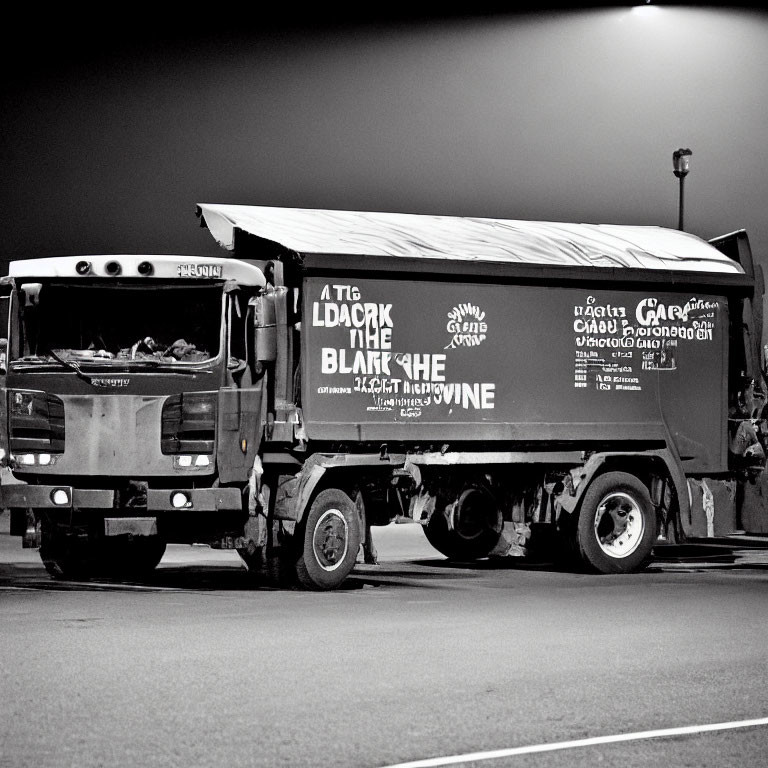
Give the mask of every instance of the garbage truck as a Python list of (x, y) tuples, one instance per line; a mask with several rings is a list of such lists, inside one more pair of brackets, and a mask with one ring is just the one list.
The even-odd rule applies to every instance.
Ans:
[(168, 543), (200, 543), (237, 550), (249, 570), (263, 578), (320, 590), (341, 586), (357, 562), (377, 560), (370, 528), (395, 521), (419, 523), (432, 547), (453, 560), (552, 555), (602, 574), (642, 570), (656, 546), (764, 526), (761, 481), (766, 456), (761, 344), (763, 279), (743, 229), (708, 242), (685, 232), (650, 226), (609, 225), (200, 203), (196, 216), (224, 250), (219, 256), (109, 254), (12, 261), (1, 288), (9, 325), (3, 345), (1, 435), (6, 478), (0, 490), (0, 506), (10, 511), (11, 533), (39, 551), (45, 567), (54, 578), (139, 577), (157, 566)]

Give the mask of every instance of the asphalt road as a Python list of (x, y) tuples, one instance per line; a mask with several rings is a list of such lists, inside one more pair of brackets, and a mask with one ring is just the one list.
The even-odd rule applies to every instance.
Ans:
[[(45, 574), (36, 552), (21, 550), (20, 540), (8, 537), (6, 515), (0, 521), (0, 766), (228, 766), (317, 766), (380, 768), (401, 762), (685, 726), (735, 722), (768, 717), (768, 549), (763, 542), (724, 542), (715, 547), (666, 550), (643, 574), (612, 577), (560, 572), (550, 564), (480, 563), (473, 567), (452, 566), (427, 545), (416, 525), (373, 530), (380, 556), (379, 566), (358, 566), (341, 591), (324, 593), (252, 588), (235, 554), (198, 547), (172, 546), (152, 579), (139, 584), (54, 582)], [(717, 731), (594, 745), (460, 763), (481, 766), (765, 766), (768, 762), (768, 724)]]

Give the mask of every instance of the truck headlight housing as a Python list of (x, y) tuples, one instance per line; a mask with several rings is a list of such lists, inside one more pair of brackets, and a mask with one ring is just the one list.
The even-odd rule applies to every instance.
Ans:
[(167, 455), (190, 454), (205, 454), (209, 455), (213, 453), (216, 427), (216, 410), (217, 392), (192, 392), (175, 395), (167, 398), (162, 408), (161, 449), (162, 453)]
[(189, 494), (183, 491), (174, 491), (171, 495), (171, 503), (172, 507), (177, 509), (188, 508), (192, 506), (191, 498)]
[(64, 405), (61, 399), (51, 394), (40, 391), (18, 390), (8, 390), (8, 407), (10, 452), (15, 455), (34, 454), (50, 458), (26, 463), (51, 464), (50, 455), (64, 452), (65, 430)]
[(51, 493), (51, 500), (55, 506), (68, 506), (71, 500), (68, 490), (63, 488), (56, 488)]

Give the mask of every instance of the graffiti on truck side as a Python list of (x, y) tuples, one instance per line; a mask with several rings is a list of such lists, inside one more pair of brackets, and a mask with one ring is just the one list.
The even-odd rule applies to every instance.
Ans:
[(592, 388), (601, 391), (642, 391), (644, 372), (677, 370), (682, 347), (688, 343), (705, 343), (713, 341), (720, 307), (716, 300), (705, 300), (694, 297), (680, 303), (666, 303), (657, 297), (647, 296), (626, 306), (608, 302), (600, 304), (594, 295), (589, 295), (582, 304), (574, 304), (573, 321), (575, 350), (574, 387), (580, 389)]
[(443, 351), (398, 351), (393, 345), (397, 314), (391, 302), (367, 301), (361, 286), (348, 284), (325, 284), (320, 291), (319, 298), (311, 303), (311, 321), (313, 327), (330, 331), (337, 343), (322, 345), (319, 350), (320, 375), (334, 378), (334, 384), (317, 386), (317, 394), (355, 393), (370, 396), (366, 411), (393, 413), (396, 418), (412, 419), (421, 417), (426, 409), (447, 409), (449, 416), (456, 407), (465, 410), (489, 410), (495, 407), (495, 382), (456, 380), (451, 377), (451, 360), (446, 350), (477, 347), (487, 338), (488, 326), (483, 309), (469, 302), (455, 304), (446, 314), (445, 328), (451, 339)]
[(470, 303), (463, 303), (454, 307), (448, 314), (446, 329), (451, 335), (451, 339), (445, 349), (454, 349), (461, 346), (479, 346), (487, 337), (488, 325), (485, 319), (485, 313), (481, 308)]

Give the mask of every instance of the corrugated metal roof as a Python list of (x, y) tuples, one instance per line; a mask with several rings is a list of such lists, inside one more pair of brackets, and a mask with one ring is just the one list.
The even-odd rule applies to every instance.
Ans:
[(236, 229), (268, 240), (301, 254), (366, 255), (579, 267), (603, 267), (743, 274), (742, 268), (704, 240), (688, 233), (653, 226), (605, 225), (392, 213), (217, 204), (198, 204), (198, 211), (213, 236), (224, 248), (233, 249)]

